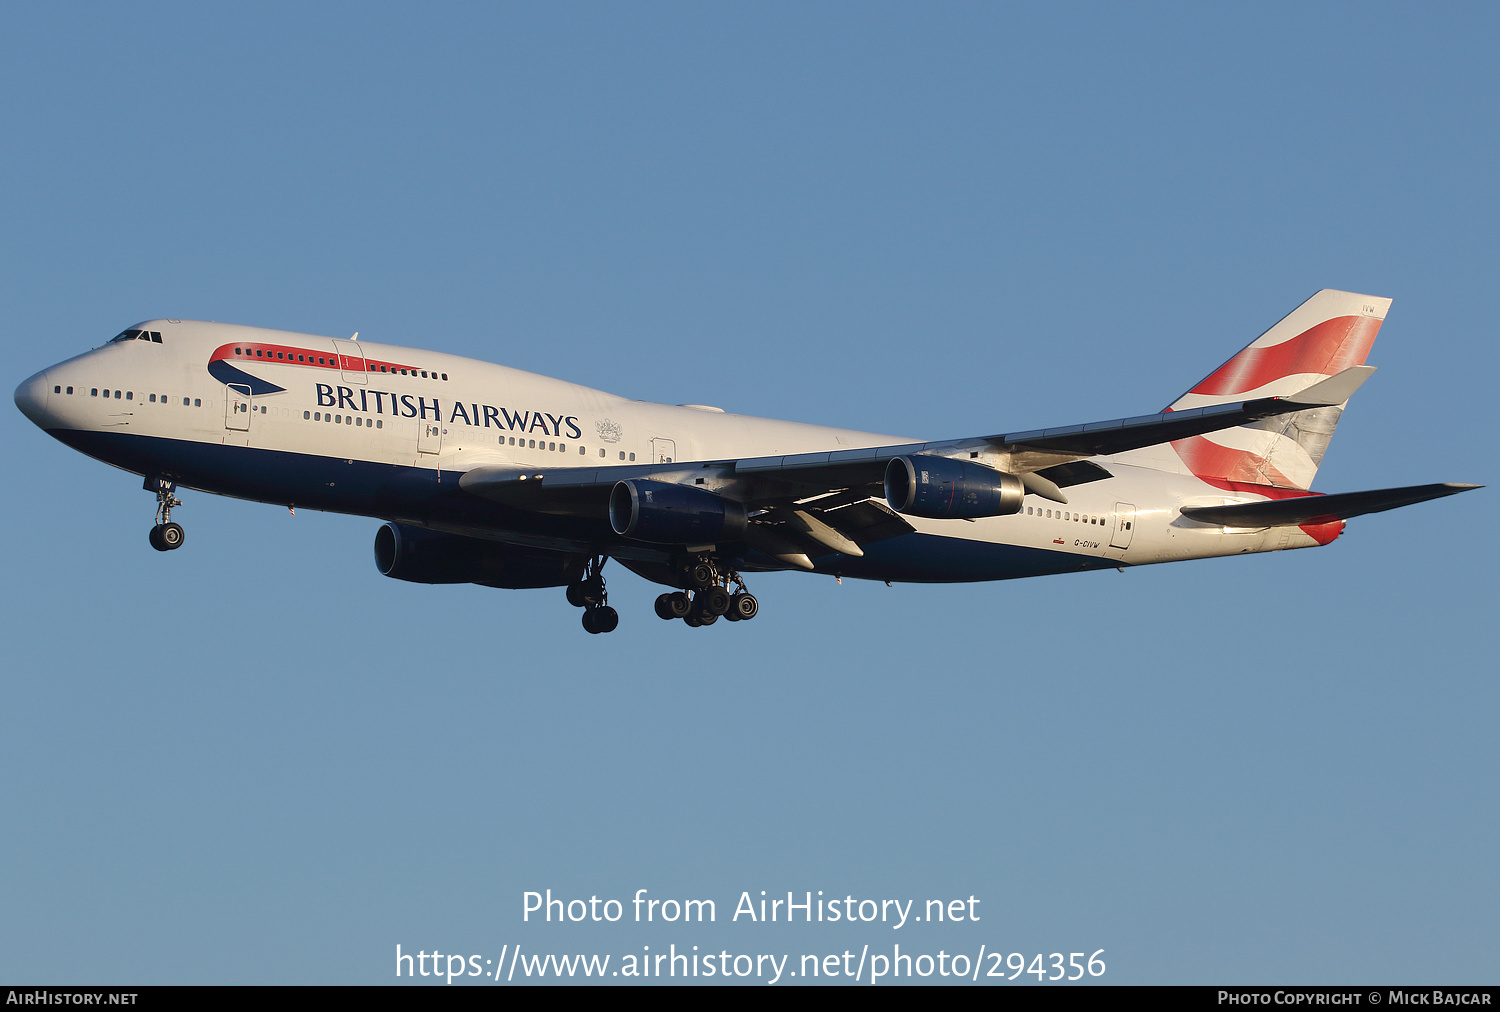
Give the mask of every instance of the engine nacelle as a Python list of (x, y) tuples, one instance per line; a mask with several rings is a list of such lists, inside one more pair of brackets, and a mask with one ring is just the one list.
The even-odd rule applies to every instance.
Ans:
[(568, 585), (581, 577), (586, 560), (584, 556), (508, 545), (492, 541), (432, 531), (397, 523), (388, 523), (377, 531), (374, 546), (376, 566), (383, 575), (405, 581), (432, 584), (473, 583), (504, 589), (525, 589)]
[(618, 481), (612, 490), (609, 502), (609, 515), (612, 527), (617, 534), (649, 542), (669, 544), (709, 544), (740, 539), (744, 534), (749, 520), (745, 505), (697, 487), (642, 479)]
[(968, 519), (1015, 514), (1022, 509), (1025, 489), (1019, 477), (972, 461), (927, 455), (913, 455), (894, 458), (887, 465), (884, 482), (886, 500), (892, 509), (899, 513), (934, 519)]

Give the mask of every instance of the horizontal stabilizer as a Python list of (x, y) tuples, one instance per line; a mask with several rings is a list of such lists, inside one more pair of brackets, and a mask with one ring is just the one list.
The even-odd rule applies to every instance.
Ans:
[(1354, 392), (1377, 370), (1375, 366), (1361, 365), (1348, 368), (1320, 382), (1305, 388), (1290, 397), (1303, 404), (1327, 406), (1338, 405), (1347, 402)]
[(1409, 505), (1482, 487), (1478, 485), (1458, 483), (1440, 483), (1400, 488), (1322, 495), (1312, 495), (1286, 499), (1217, 506), (1185, 507), (1180, 512), (1191, 519), (1226, 527), (1251, 528), (1282, 526), (1318, 525)]

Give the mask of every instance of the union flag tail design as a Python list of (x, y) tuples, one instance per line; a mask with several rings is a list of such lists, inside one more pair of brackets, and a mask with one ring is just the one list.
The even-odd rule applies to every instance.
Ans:
[[(1268, 396), (1288, 396), (1350, 367), (1364, 364), (1392, 300), (1333, 290), (1321, 290), (1178, 399), (1166, 410), (1181, 410)], [(1345, 405), (1336, 405), (1297, 412), (1230, 429), (1175, 441), (1170, 445), (1192, 473), (1213, 483), (1238, 482), (1306, 490), (1310, 486)]]

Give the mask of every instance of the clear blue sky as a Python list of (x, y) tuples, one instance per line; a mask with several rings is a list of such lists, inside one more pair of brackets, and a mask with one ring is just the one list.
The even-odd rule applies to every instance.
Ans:
[[(382, 579), (370, 561), (376, 522), (187, 494), (185, 550), (161, 556), (146, 545), (153, 504), (137, 479), (71, 452), (5, 408), (7, 550), (1, 573), (0, 979), (16, 982), (386, 982), (396, 947), (496, 956), (501, 946), (623, 953), (645, 946), (803, 953), (902, 943), (904, 951), (1106, 951), (1109, 982), (1494, 982), (1498, 974), (1494, 490), (1361, 519), (1327, 549), (1000, 584), (892, 587), (786, 574), (759, 577), (760, 618), (696, 631), (652, 616), (653, 586), (615, 569), (619, 632), (590, 638), (559, 591), (426, 587)], [(1334, 492), (1432, 481), (1494, 482), (1497, 17), (1491, 5), (122, 5), (10, 4), (0, 11), (0, 304), (11, 324), (0, 354), (9, 385), (151, 316), (202, 318), (440, 348), (644, 398), (935, 438), (1154, 412), (1315, 290), (1329, 286), (1395, 298), (1370, 362), (1382, 368), (1346, 413), (1315, 487)], [(981, 922), (903, 928), (726, 924), (741, 890), (910, 899), (979, 897)], [(721, 921), (705, 929), (520, 923), (523, 890), (571, 896), (714, 898)]]

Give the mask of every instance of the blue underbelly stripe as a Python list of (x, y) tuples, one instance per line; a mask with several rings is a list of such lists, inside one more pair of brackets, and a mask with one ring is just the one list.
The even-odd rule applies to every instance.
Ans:
[[(137, 473), (170, 478), (183, 487), (256, 501), (385, 519), (495, 529), (607, 546), (627, 543), (611, 531), (608, 521), (555, 517), (521, 511), (466, 493), (458, 487), (459, 474), (406, 465), (119, 432), (48, 430), (51, 435), (84, 454)], [(939, 583), (991, 581), (1123, 566), (1116, 560), (1037, 548), (913, 533), (865, 545), (863, 559), (831, 554), (813, 560), (817, 571), (862, 579)], [(750, 551), (749, 568), (782, 568)]]

